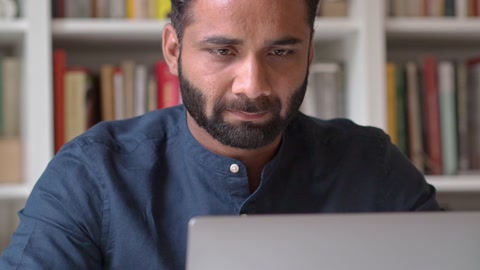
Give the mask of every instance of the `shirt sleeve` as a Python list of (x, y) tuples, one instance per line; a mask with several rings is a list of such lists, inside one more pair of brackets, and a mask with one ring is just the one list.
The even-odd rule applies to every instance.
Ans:
[(423, 174), (411, 163), (407, 157), (402, 154), (396, 146), (388, 139), (385, 148), (385, 158), (384, 171), (386, 182), (385, 191), (383, 198), (385, 205), (389, 208), (398, 211), (438, 211), (442, 210), (439, 206), (436, 199), (436, 190), (432, 185), (428, 184)]
[(41, 269), (102, 269), (102, 230), (103, 206), (100, 185), (95, 180), (95, 174), (89, 166), (87, 157), (80, 146), (75, 143), (70, 143), (64, 147), (50, 163), (36, 184), (28, 199), (24, 209), (19, 212), (20, 224), (11, 238), (10, 244), (0, 258), (0, 269), (26, 269), (30, 270)]

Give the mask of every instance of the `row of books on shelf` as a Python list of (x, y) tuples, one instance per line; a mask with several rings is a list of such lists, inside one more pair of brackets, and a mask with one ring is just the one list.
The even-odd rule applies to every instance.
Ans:
[(55, 18), (100, 18), (129, 19), (166, 19), (171, 11), (171, 4), (170, 0), (52, 0), (52, 16)]
[(20, 120), (20, 108), (21, 104), (20, 100), (21, 88), (21, 62), (19, 58), (10, 56), (0, 56), (0, 183), (9, 182), (20, 182), (21, 162)]
[(386, 71), (387, 81), (387, 109), (388, 125), (387, 130), (392, 140), (406, 156), (408, 156), (415, 166), (426, 174), (438, 175), (443, 174), (450, 175), (479, 170), (480, 164), (480, 58), (471, 59), (467, 61), (440, 60), (433, 56), (425, 56), (421, 61), (393, 62), (387, 63)]
[(457, 0), (386, 0), (387, 15), (393, 17), (452, 17), (457, 16), (459, 12), (464, 12), (470, 17), (478, 17), (480, 12), (480, 0), (466, 0), (466, 10), (461, 11), (457, 10)]
[(300, 110), (304, 113), (308, 115), (323, 119), (342, 118), (346, 116), (345, 101), (344, 77), (343, 66), (341, 63), (333, 62), (321, 62), (317, 63), (313, 63), (310, 67), (310, 71), (307, 88), (304, 100), (301, 106)]
[[(52, 0), (52, 14), (54, 18), (109, 18), (146, 19), (166, 19), (171, 11), (171, 4), (170, 0)], [(333, 17), (342, 17), (347, 16), (348, 6), (347, 0), (322, 0), (318, 10), (318, 16)]]
[(54, 96), (54, 121), (55, 153), (64, 144), (100, 121), (119, 120), (141, 115), (149, 111), (177, 105), (181, 102), (178, 78), (170, 74), (167, 64), (162, 60), (158, 60), (153, 67), (149, 67), (144, 64), (138, 63), (131, 60), (125, 60), (118, 63), (101, 65), (100, 71), (96, 73), (83, 67), (77, 67), (67, 66), (67, 52), (61, 49), (56, 49), (53, 54)]

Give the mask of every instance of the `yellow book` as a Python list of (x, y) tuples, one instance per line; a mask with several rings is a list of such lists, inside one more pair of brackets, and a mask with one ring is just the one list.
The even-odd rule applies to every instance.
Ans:
[(160, 19), (166, 19), (171, 11), (171, 4), (170, 0), (157, 0), (157, 18)]
[(397, 144), (398, 140), (397, 133), (397, 112), (396, 103), (397, 105), (396, 98), (396, 65), (393, 63), (387, 63), (386, 67), (387, 85), (386, 90), (387, 88), (387, 98), (386, 102), (387, 108), (387, 132), (390, 136), (393, 143)]
[(127, 6), (126, 4), (126, 8), (127, 18), (130, 19), (134, 19), (135, 17), (135, 0), (126, 0)]

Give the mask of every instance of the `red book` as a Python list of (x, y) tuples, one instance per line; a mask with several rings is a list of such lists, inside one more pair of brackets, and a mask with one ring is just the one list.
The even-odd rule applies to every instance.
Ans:
[(472, 15), (475, 17), (479, 17), (480, 0), (472, 0)]
[(157, 108), (160, 109), (178, 105), (180, 101), (179, 81), (178, 77), (170, 73), (167, 63), (164, 61), (158, 61), (155, 65), (155, 75), (157, 82)]
[(56, 0), (56, 12), (57, 18), (65, 18), (65, 0)]
[(437, 76), (437, 60), (433, 57), (426, 57), (424, 60), (424, 89), (425, 93), (424, 104), (426, 119), (427, 150), (427, 154), (429, 158), (428, 166), (431, 174), (436, 175), (442, 174), (441, 132), (440, 127), (439, 95)]
[(62, 147), (65, 142), (64, 123), (64, 115), (65, 111), (64, 104), (64, 76), (66, 69), (66, 53), (64, 50), (56, 49), (53, 53), (53, 72), (54, 80), (53, 78), (54, 104), (54, 140), (55, 154)]

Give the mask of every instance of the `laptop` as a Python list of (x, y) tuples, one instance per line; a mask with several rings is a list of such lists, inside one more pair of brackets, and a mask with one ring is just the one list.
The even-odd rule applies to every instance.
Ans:
[(330, 269), (339, 270), (480, 270), (480, 212), (440, 212), (416, 213), (331, 214), (267, 215), (201, 217), (193, 219), (189, 222), (186, 270), (286, 270)]

